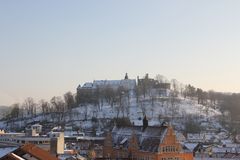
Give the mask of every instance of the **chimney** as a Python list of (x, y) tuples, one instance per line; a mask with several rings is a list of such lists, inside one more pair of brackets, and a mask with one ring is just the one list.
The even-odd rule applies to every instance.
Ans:
[(36, 129), (28, 128), (26, 128), (25, 131), (25, 135), (31, 137), (35, 136), (39, 136), (40, 135), (36, 133)]
[(50, 152), (52, 155), (56, 155), (56, 156), (60, 154), (64, 154), (64, 134), (63, 132), (59, 132), (59, 133), (58, 137), (52, 137), (50, 141)]

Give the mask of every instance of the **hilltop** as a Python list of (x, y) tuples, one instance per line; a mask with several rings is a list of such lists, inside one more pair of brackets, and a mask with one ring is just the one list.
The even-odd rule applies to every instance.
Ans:
[(177, 130), (185, 132), (194, 132), (225, 129), (220, 122), (223, 113), (220, 107), (220, 102), (218, 99), (219, 94), (211, 91), (207, 92), (189, 85), (182, 85), (175, 80), (168, 81), (164, 76), (157, 76), (156, 79), (149, 78), (148, 74), (141, 79), (129, 79), (127, 73), (123, 80), (100, 80), (86, 83), (77, 87), (77, 92), (75, 95), (69, 92), (64, 95), (64, 100), (60, 97), (53, 97), (50, 102), (42, 101), (37, 105), (32, 98), (27, 98), (22, 105), (15, 105), (7, 117), (4, 117), (0, 123), (1, 127), (11, 130), (22, 130), (27, 126), (34, 123), (40, 123), (44, 125), (49, 129), (57, 125), (62, 126), (66, 126), (70, 125), (77, 129), (88, 130), (101, 130), (111, 128), (118, 119), (129, 125), (142, 125), (142, 120), (145, 115), (151, 126), (158, 125), (165, 121), (174, 125)]

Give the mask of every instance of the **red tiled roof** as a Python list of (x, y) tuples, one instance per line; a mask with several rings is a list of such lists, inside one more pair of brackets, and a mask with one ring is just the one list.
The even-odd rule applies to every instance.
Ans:
[(11, 153), (10, 153), (5, 156), (1, 158), (0, 159), (1, 160), (18, 160), (20, 159), (16, 157)]
[(13, 153), (21, 157), (22, 156), (26, 154), (28, 154), (37, 159), (42, 160), (60, 160), (57, 157), (53, 156), (48, 152), (40, 148), (33, 144), (29, 143), (27, 144), (26, 144), (17, 149), (11, 153), (7, 154), (7, 155), (1, 158), (0, 159), (1, 160), (19, 160), (18, 158), (14, 157)]
[(32, 156), (38, 158), (36, 159), (45, 160), (58, 160), (58, 158), (54, 156), (53, 156), (48, 152), (40, 148), (33, 144), (29, 143), (27, 144), (26, 144), (19, 148), (22, 151), (31, 155)]

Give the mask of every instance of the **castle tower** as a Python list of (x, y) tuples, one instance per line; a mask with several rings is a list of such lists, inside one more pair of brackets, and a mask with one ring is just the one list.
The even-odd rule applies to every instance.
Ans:
[(124, 79), (127, 80), (128, 78), (128, 72), (127, 74), (126, 72), (125, 77)]

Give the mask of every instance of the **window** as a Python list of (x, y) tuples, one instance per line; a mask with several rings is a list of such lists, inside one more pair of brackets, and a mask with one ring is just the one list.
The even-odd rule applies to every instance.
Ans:
[(178, 148), (174, 146), (164, 146), (166, 147), (162, 147), (162, 152), (178, 152)]
[(169, 146), (166, 147), (166, 152), (169, 152)]

